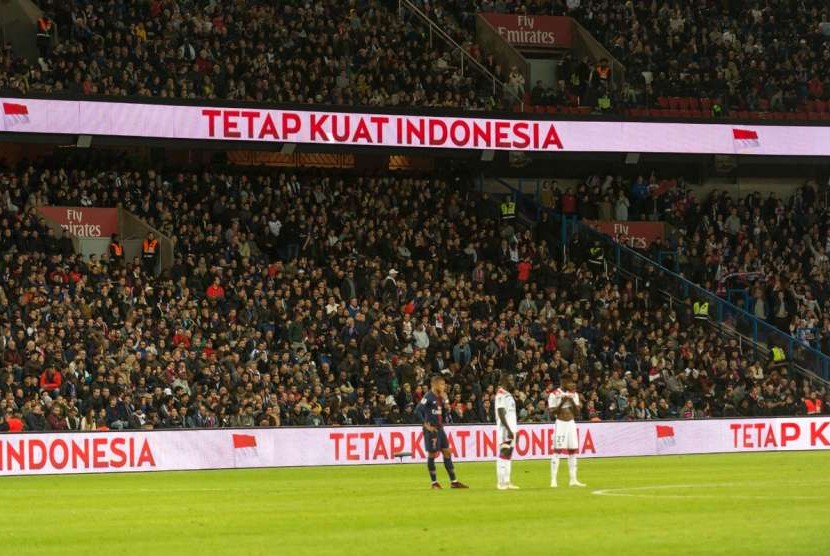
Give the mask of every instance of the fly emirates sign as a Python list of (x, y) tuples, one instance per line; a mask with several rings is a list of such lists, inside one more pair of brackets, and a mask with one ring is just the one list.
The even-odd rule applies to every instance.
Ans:
[[(0, 475), (14, 475), (216, 469), (258, 467), (321, 466), (424, 462), (423, 433), (418, 426), (376, 427), (179, 430), (0, 435)], [(830, 450), (830, 417), (814, 418), (578, 423), (579, 452), (583, 458), (795, 450)], [(498, 451), (493, 425), (447, 426), (450, 448), (457, 461), (493, 461)], [(555, 424), (520, 425), (514, 456), (520, 460), (549, 458), (552, 450)]]
[(119, 102), (0, 98), (0, 135), (17, 134), (81, 135), (151, 139), (331, 145), (402, 149), (417, 148), (552, 152), (660, 153), (830, 156), (830, 127), (818, 126), (616, 121), (580, 120), (559, 120), (550, 115), (528, 119), (521, 114), (491, 117), (483, 113), (460, 112), (458, 116), (436, 116), (421, 114), (375, 114), (314, 109), (298, 109), (155, 104)]

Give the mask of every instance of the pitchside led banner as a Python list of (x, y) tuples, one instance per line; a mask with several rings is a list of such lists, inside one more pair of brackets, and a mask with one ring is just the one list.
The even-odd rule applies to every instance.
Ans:
[(444, 117), (421, 115), (350, 113), (319, 110), (268, 109), (255, 107), (184, 106), (117, 102), (0, 98), (3, 114), (0, 133), (28, 133), (134, 137), (138, 138), (239, 141), (355, 146), (565, 152), (613, 152), (820, 156), (830, 156), (830, 128), (817, 126), (780, 126), (740, 124), (705, 124), (583, 121), (558, 121), (550, 119), (513, 119), (474, 117)]
[[(423, 434), (420, 427), (371, 427), (173, 430), (131, 432), (125, 431), (85, 433), (0, 434), (0, 475), (83, 473), (244, 468), (257, 467), (319, 466), (395, 463), (399, 461), (424, 462), (426, 455), (423, 450)], [(578, 423), (580, 457), (607, 457), (721, 453), (755, 451), (830, 450), (830, 418), (806, 418)], [(495, 460), (497, 451), (494, 425), (448, 426), (449, 443), (454, 458), (462, 462)], [(549, 458), (553, 447), (554, 424), (536, 424), (519, 427), (514, 456), (519, 460)]]

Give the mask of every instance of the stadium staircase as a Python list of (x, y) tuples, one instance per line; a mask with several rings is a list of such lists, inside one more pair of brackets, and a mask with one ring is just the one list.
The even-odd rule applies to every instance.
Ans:
[[(569, 243), (573, 237), (578, 236), (583, 245), (593, 245), (596, 240), (603, 247), (608, 267), (617, 279), (630, 279), (638, 290), (645, 286), (645, 271), (649, 266), (655, 271), (650, 279), (656, 282), (660, 293), (672, 308), (682, 307), (693, 301), (709, 302), (710, 317), (708, 324), (720, 334), (737, 339), (744, 354), (753, 353), (758, 360), (768, 360), (771, 347), (780, 347), (785, 350), (790, 369), (801, 374), (814, 382), (830, 386), (830, 357), (818, 350), (800, 343), (792, 336), (761, 320), (742, 308), (695, 284), (659, 263), (619, 243), (573, 218), (563, 217), (554, 211), (548, 211), (551, 218), (559, 228), (559, 247), (563, 260), (567, 260)], [(517, 210), (524, 221), (535, 223), (546, 209), (539, 204), (539, 195), (527, 191), (538, 191), (542, 180), (519, 180), (518, 188), (504, 179), (479, 177), (479, 188), (483, 191), (509, 191), (517, 204)], [(749, 298), (747, 292), (729, 292), (745, 298)]]
[(514, 94), (510, 88), (470, 54), (465, 48), (460, 45), (442, 28), (417, 6), (408, 0), (398, 0), (398, 15), (403, 21), (426, 30), (430, 48), (434, 41), (442, 41), (451, 54), (452, 62), (460, 68), (461, 75), (465, 77), (472, 73), (492, 84), (492, 93), (494, 98), (503, 98), (513, 105), (519, 106), (523, 110), (524, 102), (523, 98)]

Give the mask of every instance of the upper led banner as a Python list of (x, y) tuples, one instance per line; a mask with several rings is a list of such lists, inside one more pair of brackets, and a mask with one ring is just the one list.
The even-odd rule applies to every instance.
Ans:
[(559, 121), (552, 119), (515, 119), (388, 114), (367, 114), (317, 110), (212, 107), (110, 102), (0, 98), (2, 113), (0, 132), (58, 134), (170, 139), (314, 144), (323, 145), (525, 151), (530, 152), (590, 152), (830, 156), (830, 127), (645, 122)]

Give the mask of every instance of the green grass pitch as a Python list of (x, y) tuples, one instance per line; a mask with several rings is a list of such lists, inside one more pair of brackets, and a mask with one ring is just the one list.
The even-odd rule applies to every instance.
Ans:
[[(0, 536), (4, 554), (259, 554), (278, 555), (375, 554), (535, 555), (566, 554), (830, 554), (830, 452), (809, 452), (581, 460), (580, 477), (589, 487), (549, 489), (549, 462), (514, 462), (513, 478), (522, 491), (496, 491), (494, 463), (456, 464), (460, 478), (472, 486), (470, 490), (429, 490), (425, 465), (409, 465), (34, 477), (0, 478)], [(567, 482), (567, 464), (560, 465), (560, 485)], [(439, 476), (446, 485), (446, 472), (439, 464)]]

